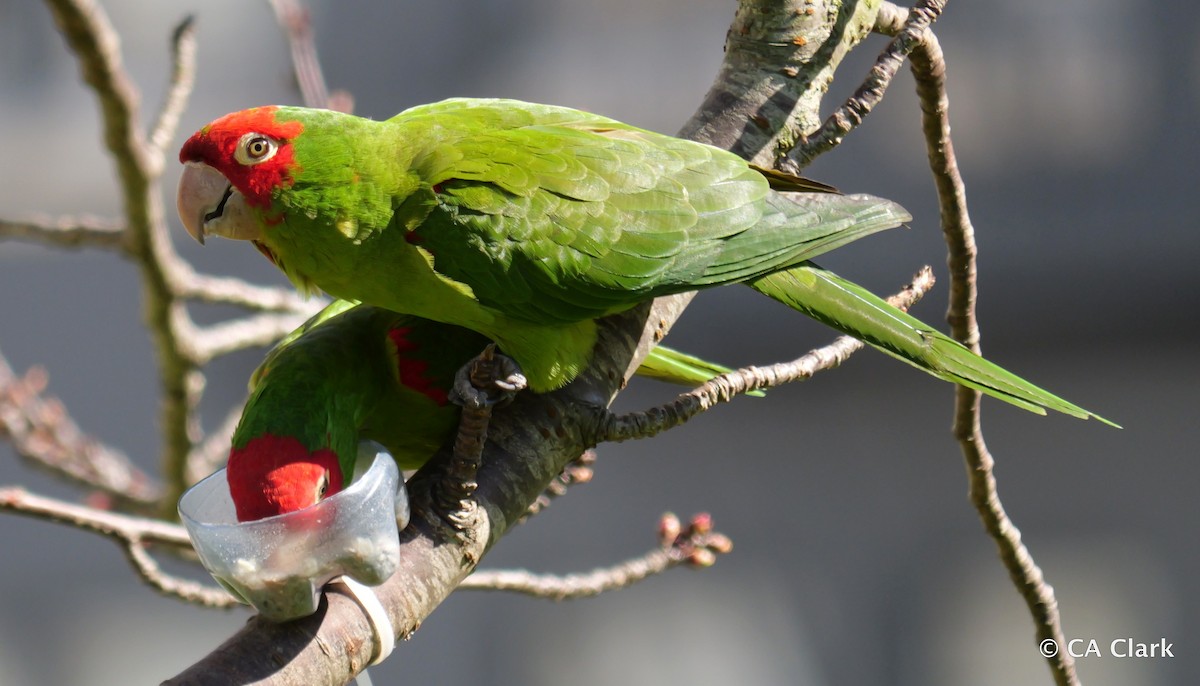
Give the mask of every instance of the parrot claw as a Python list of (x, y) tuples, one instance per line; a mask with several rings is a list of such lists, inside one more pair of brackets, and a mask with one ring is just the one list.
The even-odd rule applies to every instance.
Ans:
[(519, 392), (527, 387), (527, 381), (518, 364), (511, 357), (495, 352), (495, 344), (489, 344), (481, 354), (459, 369), (455, 376), (455, 382), (450, 394), (450, 400), (456, 404), (473, 409), (496, 406), (508, 402)]

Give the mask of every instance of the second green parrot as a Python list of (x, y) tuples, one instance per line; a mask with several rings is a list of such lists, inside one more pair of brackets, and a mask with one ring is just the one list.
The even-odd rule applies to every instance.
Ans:
[[(468, 330), (370, 306), (335, 301), (275, 346), (251, 377), (251, 392), (234, 435), (226, 474), (238, 519), (246, 521), (298, 510), (340, 490), (351, 476), (358, 442), (365, 438), (384, 444), (402, 469), (416, 469), (426, 462), (458, 427), (459, 407), (447, 401), (456, 372), (487, 344), (487, 338)], [(658, 345), (636, 373), (679, 384), (695, 386), (728, 369)]]

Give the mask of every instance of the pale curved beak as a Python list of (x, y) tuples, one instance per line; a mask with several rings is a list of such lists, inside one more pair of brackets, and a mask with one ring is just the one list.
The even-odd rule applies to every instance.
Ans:
[(244, 198), (220, 172), (211, 166), (200, 162), (187, 162), (180, 178), (177, 195), (177, 207), (180, 218), (188, 233), (203, 245), (207, 235), (218, 235), (233, 239), (256, 240), (261, 236), (261, 226), (249, 210)]

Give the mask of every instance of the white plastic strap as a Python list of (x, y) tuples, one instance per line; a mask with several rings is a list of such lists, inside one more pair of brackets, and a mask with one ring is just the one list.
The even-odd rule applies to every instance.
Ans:
[(390, 655), (395, 645), (395, 632), (389, 617), (381, 603), (371, 588), (346, 576), (341, 576), (331, 580), (330, 584), (340, 584), (346, 589), (346, 594), (356, 601), (365, 612), (371, 625), (374, 634), (377, 651), (371, 665), (379, 664)]

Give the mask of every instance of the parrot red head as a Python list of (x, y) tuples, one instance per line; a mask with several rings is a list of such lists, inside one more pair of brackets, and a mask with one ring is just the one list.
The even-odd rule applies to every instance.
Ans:
[(296, 438), (266, 434), (252, 439), (242, 447), (231, 449), (226, 472), (231, 494), (239, 521), (249, 521), (296, 511), (315, 504), (324, 498), (339, 492), (344, 487), (342, 471), (336, 453), (324, 447), (310, 453)]
[(225, 115), (202, 128), (186, 141), (180, 152), (180, 160), (185, 166), (178, 188), (177, 203), (180, 217), (190, 235), (203, 244), (206, 235), (219, 235), (235, 239), (258, 240), (262, 233), (262, 221), (252, 210), (269, 210), (274, 190), (289, 186), (299, 171), (291, 141), (305, 129), (300, 121), (278, 121), (279, 107), (263, 106)]

